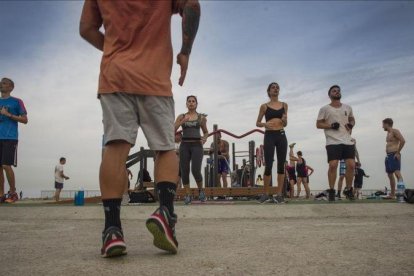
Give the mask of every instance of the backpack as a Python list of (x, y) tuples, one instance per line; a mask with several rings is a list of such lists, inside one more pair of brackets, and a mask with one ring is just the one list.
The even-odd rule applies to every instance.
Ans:
[(404, 195), (404, 200), (408, 203), (409, 203), (413, 204), (414, 202), (414, 189), (406, 189)]
[(151, 203), (156, 202), (155, 198), (154, 197), (149, 191), (145, 190), (141, 190), (139, 191), (131, 191), (129, 195), (130, 199), (129, 203)]

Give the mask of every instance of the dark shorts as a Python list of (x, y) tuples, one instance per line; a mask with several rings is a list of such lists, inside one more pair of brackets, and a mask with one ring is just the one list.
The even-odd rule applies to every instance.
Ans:
[(308, 176), (306, 172), (298, 171), (297, 176), (299, 178), (307, 178), (307, 176)]
[(221, 159), (221, 157), (218, 161), (218, 174), (220, 174), (224, 173), (229, 174), (230, 170), (228, 162), (230, 162), (225, 159)]
[(400, 171), (401, 169), (401, 162), (395, 157), (395, 153), (388, 153), (385, 159), (385, 169), (388, 174), (393, 173), (396, 171)]
[(55, 189), (63, 189), (63, 183), (60, 183), (55, 181)]
[(295, 184), (297, 183), (297, 179), (295, 174), (291, 175), (293, 174), (289, 174), (288, 178), (290, 182), (291, 181), (293, 180)]
[(356, 188), (361, 189), (363, 184), (361, 183), (354, 182), (354, 188)]
[(326, 148), (328, 158), (328, 162), (332, 161), (333, 160), (340, 160), (345, 159), (343, 160), (350, 159), (355, 159), (355, 145), (351, 145), (340, 144), (336, 145), (327, 145)]
[(0, 139), (0, 165), (10, 165), (17, 166), (17, 156), (18, 140), (2, 139)]

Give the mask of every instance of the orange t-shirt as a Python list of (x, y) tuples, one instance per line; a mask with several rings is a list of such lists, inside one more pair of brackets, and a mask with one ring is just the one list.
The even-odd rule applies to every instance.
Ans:
[(104, 47), (100, 70), (98, 94), (121, 92), (142, 95), (165, 96), (172, 96), (171, 76), (173, 55), (171, 37), (171, 16), (179, 10), (177, 2), (172, 0), (163, 1), (145, 0), (136, 1), (86, 0), (83, 9), (81, 17), (81, 24), (99, 27), (104, 26)]

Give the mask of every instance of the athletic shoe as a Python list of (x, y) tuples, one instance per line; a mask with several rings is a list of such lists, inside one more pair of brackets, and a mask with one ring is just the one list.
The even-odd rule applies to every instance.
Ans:
[(191, 196), (187, 195), (188, 196), (185, 196), (184, 200), (184, 204), (187, 205), (189, 205), (191, 202), (192, 201)]
[(114, 257), (123, 255), (127, 254), (126, 249), (126, 245), (124, 241), (123, 234), (122, 230), (119, 228), (115, 226), (111, 226), (103, 232), (102, 237), (103, 245), (101, 251), (101, 256), (105, 258), (110, 257)]
[(292, 143), (288, 146), (291, 148), (293, 148), (294, 147), (296, 143)]
[(205, 202), (206, 200), (206, 196), (204, 191), (202, 189), (199, 194), (199, 199), (201, 202)]
[[(355, 198), (353, 192), (353, 188), (349, 189), (347, 189), (346, 192), (346, 198), (352, 201), (356, 199)], [(345, 194), (345, 191), (344, 192)]]
[(259, 203), (264, 203), (268, 201), (269, 200), (269, 196), (265, 194), (263, 194), (259, 199)]
[(149, 230), (154, 237), (153, 244), (158, 248), (164, 250), (173, 254), (177, 254), (178, 244), (175, 235), (175, 225), (177, 221), (177, 215), (171, 215), (166, 207), (161, 206), (147, 219), (146, 224), (147, 229)]
[(285, 202), (284, 197), (281, 195), (277, 195), (274, 199), (274, 203), (279, 204), (284, 204)]
[(18, 200), (18, 196), (16, 192), (12, 192), (14, 193), (9, 193), (7, 197), (4, 202), (7, 203), (13, 203), (17, 201)]
[(6, 197), (5, 195), (4, 195), (0, 197), (0, 203), (5, 203)]
[(331, 202), (335, 202), (335, 189), (329, 189), (328, 192), (328, 201)]

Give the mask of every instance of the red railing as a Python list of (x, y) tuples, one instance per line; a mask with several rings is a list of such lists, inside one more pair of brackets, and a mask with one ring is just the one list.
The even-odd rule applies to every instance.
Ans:
[[(222, 129), (217, 129), (217, 130), (212, 132), (208, 135), (209, 137), (218, 133), (224, 133), (234, 138), (239, 139), (243, 138), (255, 132), (260, 132), (258, 133), (264, 134), (264, 131), (259, 129), (254, 129), (245, 133), (241, 135), (237, 135), (226, 130)], [(181, 130), (177, 132), (175, 133), (178, 134), (179, 134), (183, 131)]]

